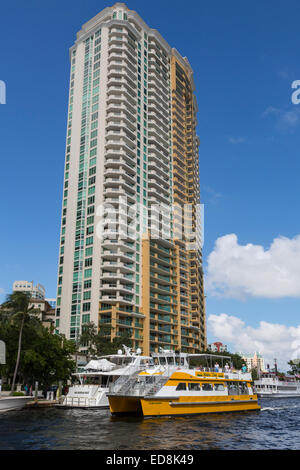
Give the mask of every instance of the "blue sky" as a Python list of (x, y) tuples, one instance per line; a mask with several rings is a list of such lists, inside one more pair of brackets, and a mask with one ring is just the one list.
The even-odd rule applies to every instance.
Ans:
[[(216, 239), (235, 233), (241, 248), (250, 243), (268, 250), (274, 239), (283, 236), (291, 240), (300, 233), (298, 212), (299, 192), (300, 107), (291, 103), (291, 83), (300, 78), (299, 47), (299, 21), (300, 5), (297, 0), (290, 0), (287, 4), (284, 0), (244, 2), (234, 0), (196, 1), (161, 0), (143, 1), (128, 0), (127, 6), (137, 11), (150, 26), (159, 30), (163, 37), (183, 55), (187, 56), (194, 70), (199, 113), (198, 132), (201, 140), (200, 153), (200, 177), (202, 201), (205, 205), (205, 229), (204, 262), (207, 271), (209, 254), (214, 250)], [(82, 24), (114, 2), (94, 1), (12, 1), (1, 5), (0, 52), (0, 77), (7, 85), (7, 105), (0, 105), (1, 204), (2, 228), (0, 232), (0, 301), (10, 292), (14, 279), (34, 280), (45, 285), (49, 297), (55, 297), (63, 172), (69, 71), (68, 50)], [(300, 292), (274, 297), (258, 295), (254, 288), (250, 294), (229, 296), (225, 293), (207, 291), (207, 316), (226, 314), (238, 318), (249, 328), (257, 328), (261, 320), (294, 328), (299, 324)], [(208, 340), (220, 339), (218, 330), (210, 325)], [(230, 342), (230, 334), (222, 339)], [(279, 264), (282, 270), (290, 268)], [(233, 349), (240, 346), (232, 342)]]

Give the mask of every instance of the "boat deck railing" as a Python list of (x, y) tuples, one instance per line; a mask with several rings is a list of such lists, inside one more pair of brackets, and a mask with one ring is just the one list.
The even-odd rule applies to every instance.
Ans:
[(160, 376), (153, 384), (146, 384), (143, 391), (142, 392), (143, 395), (148, 396), (152, 396), (160, 390), (165, 384), (168, 381), (169, 377), (164, 376)]
[(121, 376), (113, 383), (109, 384), (109, 393), (113, 393), (116, 394), (122, 391), (122, 392), (134, 383), (138, 374), (140, 373), (140, 370), (136, 370), (132, 375), (128, 376)]
[(166, 382), (169, 378), (169, 375), (151, 376), (140, 376), (136, 374), (136, 375), (128, 377), (127, 380), (119, 380), (125, 378), (121, 377), (114, 383), (110, 385), (109, 390), (109, 394), (113, 395), (140, 396), (151, 396), (158, 392), (158, 391)]
[(66, 397), (63, 402), (61, 406), (80, 407), (86, 407), (90, 406), (91, 407), (96, 406), (96, 398), (80, 397)]

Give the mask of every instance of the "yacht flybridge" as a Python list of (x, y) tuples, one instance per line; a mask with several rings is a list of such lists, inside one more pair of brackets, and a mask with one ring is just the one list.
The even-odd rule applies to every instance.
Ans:
[[(108, 398), (111, 414), (137, 414), (145, 416), (165, 416), (253, 410), (260, 410), (255, 392), (254, 391), (251, 373), (231, 370), (227, 362), (223, 368), (224, 359), (230, 361), (230, 357), (216, 355), (177, 353), (170, 351), (163, 350), (157, 354), (152, 354), (153, 366), (126, 377), (121, 377), (109, 386)], [(202, 367), (192, 368), (189, 363), (193, 359), (204, 360), (214, 362), (214, 367)], [(222, 366), (216, 365), (216, 360), (222, 362)]]
[(133, 374), (140, 372), (153, 364), (152, 358), (148, 356), (142, 356), (140, 349), (133, 353), (130, 348), (123, 345), (124, 353), (119, 349), (118, 354), (103, 356), (96, 360), (92, 360), (84, 367), (84, 371), (74, 374), (77, 378), (79, 382), (70, 388), (60, 407), (73, 408), (109, 408), (107, 393), (109, 389), (109, 385), (113, 383), (122, 376), (127, 378)]

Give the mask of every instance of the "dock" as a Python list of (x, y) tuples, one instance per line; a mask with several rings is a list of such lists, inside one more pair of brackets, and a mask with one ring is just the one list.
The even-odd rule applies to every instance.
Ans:
[(55, 406), (59, 404), (59, 400), (45, 400), (41, 399), (43, 400), (33, 400), (29, 402), (26, 404), (26, 408), (47, 408), (53, 406)]

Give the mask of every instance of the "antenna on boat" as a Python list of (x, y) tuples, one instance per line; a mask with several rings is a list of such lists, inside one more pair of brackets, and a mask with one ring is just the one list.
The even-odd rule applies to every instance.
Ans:
[(123, 344), (124, 352), (125, 350), (125, 355), (126, 355), (130, 356), (131, 354), (131, 348), (126, 346), (126, 345)]

